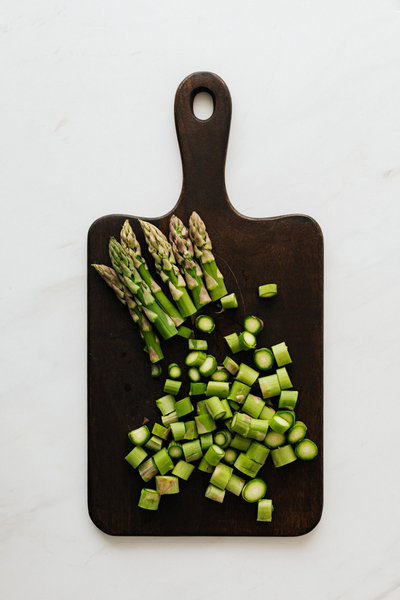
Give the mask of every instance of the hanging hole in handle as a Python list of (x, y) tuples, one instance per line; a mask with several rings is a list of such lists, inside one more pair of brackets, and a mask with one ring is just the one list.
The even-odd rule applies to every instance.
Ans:
[(209, 119), (213, 116), (215, 108), (215, 100), (214, 95), (209, 89), (203, 88), (198, 88), (193, 91), (191, 101), (193, 115), (200, 121), (205, 121)]

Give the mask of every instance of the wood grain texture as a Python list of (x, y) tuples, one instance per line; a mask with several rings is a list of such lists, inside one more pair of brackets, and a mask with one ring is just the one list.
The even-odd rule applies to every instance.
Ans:
[[(213, 73), (195, 73), (184, 80), (177, 90), (175, 105), (175, 120), (183, 167), (183, 184), (180, 198), (171, 213), (157, 219), (149, 219), (167, 235), (170, 215), (175, 212), (186, 224), (193, 209), (198, 212), (207, 226), (219, 268), (223, 272), (228, 292), (236, 292), (240, 308), (215, 315), (216, 305), (208, 306), (204, 312), (216, 318), (216, 329), (208, 338), (210, 351), (221, 363), (229, 351), (222, 336), (241, 331), (244, 317), (253, 313), (263, 319), (266, 326), (259, 336), (259, 346), (269, 346), (285, 341), (294, 362), (287, 369), (299, 396), (296, 418), (308, 424), (307, 436), (320, 447), (317, 458), (309, 462), (298, 461), (276, 470), (269, 458), (259, 474), (268, 484), (267, 498), (272, 498), (275, 509), (272, 523), (258, 523), (256, 519), (257, 507), (227, 492), (223, 505), (207, 500), (204, 495), (210, 477), (196, 469), (188, 482), (180, 482), (181, 494), (162, 498), (158, 511), (145, 511), (137, 507), (141, 488), (147, 485), (123, 458), (133, 448), (127, 437), (129, 431), (140, 426), (146, 416), (152, 425), (161, 418), (154, 401), (163, 395), (166, 367), (158, 380), (151, 378), (149, 362), (137, 329), (127, 311), (90, 265), (95, 262), (109, 264), (108, 243), (110, 236), (118, 237), (124, 219), (129, 218), (153, 274), (154, 270), (137, 218), (130, 215), (111, 215), (100, 218), (91, 226), (88, 236), (88, 502), (91, 519), (102, 531), (114, 535), (190, 535), (293, 536), (305, 534), (314, 528), (321, 518), (323, 499), (323, 237), (318, 224), (309, 216), (295, 215), (258, 219), (248, 218), (238, 213), (229, 202), (225, 186), (224, 171), (231, 115), (231, 99), (226, 84)], [(163, 367), (174, 361), (183, 366), (187, 348), (186, 340), (176, 337), (162, 344), (165, 357)], [(208, 91), (214, 98), (214, 113), (207, 121), (197, 120), (192, 109), (194, 96), (201, 91)], [(277, 283), (279, 293), (274, 299), (259, 299), (258, 286), (267, 283)], [(234, 356), (235, 360), (252, 363), (251, 353), (242, 352)], [(178, 398), (188, 395), (189, 385), (187, 379)]]

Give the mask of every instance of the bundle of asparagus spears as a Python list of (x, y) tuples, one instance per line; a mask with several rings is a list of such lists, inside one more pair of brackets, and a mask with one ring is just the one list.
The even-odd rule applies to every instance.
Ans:
[[(155, 268), (163, 283), (168, 285), (170, 300), (151, 274), (145, 260), (142, 256), (140, 245), (128, 220), (123, 224), (120, 234), (120, 243), (112, 236), (109, 245), (109, 254), (112, 266), (94, 264), (93, 266), (104, 280), (114, 291), (118, 299), (127, 306), (133, 321), (137, 324), (151, 363), (156, 364), (164, 358), (157, 331), (165, 341), (178, 334), (179, 328), (187, 318), (191, 317), (209, 303), (223, 298), (227, 293), (223, 276), (217, 267), (215, 259), (211, 251), (212, 245), (204, 223), (197, 213), (193, 212), (189, 221), (189, 229), (175, 214), (170, 218), (169, 239), (154, 225), (145, 221), (140, 222), (150, 254), (154, 259)], [(185, 335), (185, 327), (181, 335)]]

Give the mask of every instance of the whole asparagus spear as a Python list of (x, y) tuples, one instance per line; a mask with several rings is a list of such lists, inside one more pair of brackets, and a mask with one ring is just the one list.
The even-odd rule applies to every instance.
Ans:
[(93, 266), (103, 279), (114, 291), (117, 297), (123, 304), (127, 305), (129, 311), (132, 318), (139, 326), (141, 335), (144, 340), (146, 348), (151, 362), (155, 363), (161, 360), (163, 356), (160, 343), (158, 338), (150, 323), (143, 313), (139, 305), (133, 300), (131, 292), (121, 283), (115, 270), (105, 265), (92, 264)]
[(219, 270), (216, 264), (215, 258), (211, 251), (212, 249), (212, 244), (203, 221), (197, 213), (193, 212), (189, 220), (189, 232), (190, 238), (194, 246), (195, 255), (199, 262), (204, 273), (206, 286), (214, 302), (227, 294), (223, 276)]
[(199, 265), (194, 259), (194, 252), (192, 243), (187, 229), (179, 218), (172, 214), (170, 221), (170, 239), (171, 245), (176, 261), (185, 277), (186, 283), (197, 309), (199, 309), (212, 301), (203, 282), (203, 272)]
[(131, 258), (125, 251), (115, 238), (111, 237), (109, 245), (109, 252), (113, 267), (117, 273), (120, 280), (130, 291), (133, 295), (136, 302), (139, 305), (150, 322), (154, 324), (164, 339), (168, 339), (178, 333), (174, 323), (171, 319), (156, 302), (152, 294), (148, 285), (143, 281), (133, 263)]
[(131, 258), (135, 267), (138, 271), (141, 277), (151, 289), (156, 301), (166, 313), (170, 316), (176, 327), (182, 324), (184, 320), (177, 309), (163, 292), (161, 288), (153, 278), (149, 271), (145, 260), (141, 254), (141, 248), (128, 219), (124, 223), (120, 233), (121, 245)]
[(185, 282), (176, 264), (175, 258), (170, 244), (165, 236), (156, 226), (145, 221), (140, 221), (141, 226), (144, 233), (149, 250), (155, 261), (156, 268), (159, 273), (162, 280), (168, 283), (171, 294), (180, 312), (183, 317), (188, 317), (196, 313), (196, 308), (191, 299), (187, 291)]

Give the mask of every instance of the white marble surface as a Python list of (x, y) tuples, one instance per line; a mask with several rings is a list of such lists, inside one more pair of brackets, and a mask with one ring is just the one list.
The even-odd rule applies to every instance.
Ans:
[[(219, 599), (266, 597), (276, 600), (394, 600), (400, 598), (399, 484), (399, 358), (400, 92), (400, 0), (307, 0), (223, 1), (55, 0), (2, 0), (0, 8), (0, 124), (2, 287), (1, 296), (1, 558), (0, 597), (5, 600), (142, 598)], [(322, 521), (312, 533), (296, 539), (162, 539), (111, 538), (98, 531), (88, 517), (86, 506), (86, 236), (89, 225), (99, 216), (116, 212), (153, 217), (167, 212), (179, 197), (181, 170), (172, 114), (175, 89), (184, 77), (195, 70), (214, 70), (228, 83), (233, 99), (233, 117), (226, 173), (228, 192), (236, 209), (252, 217), (304, 212), (316, 218), (325, 235), (325, 506)]]

